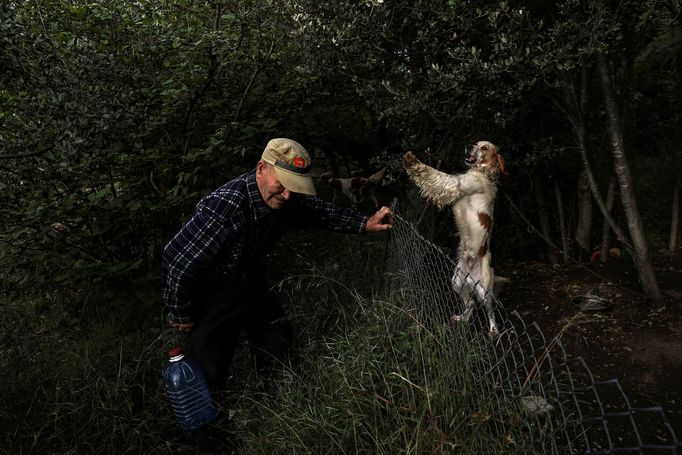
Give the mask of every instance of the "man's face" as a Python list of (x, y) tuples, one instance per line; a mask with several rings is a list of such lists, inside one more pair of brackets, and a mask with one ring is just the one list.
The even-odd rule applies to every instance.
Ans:
[(262, 160), (258, 162), (256, 169), (256, 181), (261, 195), (266, 205), (273, 209), (281, 209), (291, 197), (291, 192), (283, 187), (277, 177), (273, 167)]

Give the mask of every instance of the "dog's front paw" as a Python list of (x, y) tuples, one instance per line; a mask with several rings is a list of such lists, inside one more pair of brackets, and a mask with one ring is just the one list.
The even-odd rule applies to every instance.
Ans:
[(409, 151), (404, 154), (403, 159), (403, 164), (404, 168), (409, 170), (419, 163), (419, 161), (413, 153), (413, 152)]

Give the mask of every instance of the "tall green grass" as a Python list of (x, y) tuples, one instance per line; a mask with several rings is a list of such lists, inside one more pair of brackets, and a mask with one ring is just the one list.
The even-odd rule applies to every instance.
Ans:
[[(516, 405), (509, 402), (509, 415), (494, 415), (493, 409), (500, 409), (499, 397), (486, 396), (478, 375), (480, 344), (454, 349), (459, 354), (453, 357), (453, 348), (443, 344), (469, 338), (465, 326), (450, 327), (446, 325), (426, 328), (418, 322), (414, 311), (402, 303), (400, 291), (377, 293), (378, 271), (384, 251), (382, 241), (348, 247), (347, 242), (341, 246), (329, 246), (327, 251), (317, 251), (317, 256), (325, 258), (298, 267), (306, 272), (289, 276), (280, 283), (280, 292), (287, 300), (304, 339), (299, 340), (300, 362), (292, 366), (284, 365), (273, 394), (263, 395), (246, 386), (238, 402), (233, 425), (240, 441), (242, 453), (257, 454), (288, 453), (304, 454), (331, 453), (413, 454), (426, 453), (531, 453), (531, 448), (515, 446), (522, 438), (512, 432), (499, 433), (499, 427), (512, 428)], [(343, 251), (354, 251), (351, 258)]]
[[(427, 329), (416, 322), (413, 312), (403, 307), (398, 296), (376, 294), (383, 241), (368, 237), (324, 237), (324, 241), (313, 238), (298, 256), (282, 254), (273, 258), (276, 282), (297, 332), (295, 361), (282, 366), (266, 385), (250, 368), (245, 349), (236, 357), (234, 381), (220, 405), (235, 410), (232, 420), (222, 417), (215, 423), (217, 451), (250, 454), (313, 454), (530, 453), (510, 441), (519, 439), (496, 431), (495, 420), (510, 418), (493, 414), (492, 398), (480, 393), (474, 371), (476, 348), (464, 349), (456, 364), (444, 354), (443, 337), (453, 336), (437, 330), (466, 330), (462, 328)], [(160, 378), (171, 336), (165, 327), (156, 288), (137, 293), (42, 292), (0, 296), (2, 345), (0, 356), (0, 453), (15, 454), (80, 453), (193, 453), (185, 437), (176, 429)]]
[[(304, 347), (301, 364), (285, 368), (276, 384), (276, 392), (267, 396), (246, 392), (238, 403), (235, 424), (243, 453), (256, 454), (288, 453), (301, 454), (334, 453), (410, 454), (433, 453), (530, 453), (514, 446), (491, 426), (493, 398), (482, 395), (475, 381), (472, 366), (465, 361), (458, 365), (441, 365), (448, 360), (437, 334), (419, 326), (410, 312), (391, 302), (354, 295), (353, 307), (340, 311), (339, 320), (352, 321), (343, 329), (325, 336)], [(468, 357), (473, 360), (475, 353), (469, 353)]]
[(175, 430), (165, 399), (160, 378), (164, 333), (161, 327), (150, 326), (147, 320), (133, 326), (126, 312), (126, 305), (145, 305), (143, 301), (123, 301), (106, 294), (91, 295), (64, 291), (9, 295), (2, 296), (0, 319), (0, 327), (3, 334), (0, 358), (0, 453), (15, 454), (86, 453), (167, 453), (168, 440)]

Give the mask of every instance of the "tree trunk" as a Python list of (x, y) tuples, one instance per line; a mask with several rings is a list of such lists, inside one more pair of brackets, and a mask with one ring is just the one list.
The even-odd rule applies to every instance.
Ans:
[(674, 254), (676, 250), (676, 242), (678, 226), (679, 208), (679, 197), (682, 175), (678, 171), (673, 190), (672, 215), (671, 228), (668, 251), (672, 254)]
[(620, 189), (622, 203), (627, 220), (633, 246), (634, 259), (638, 272), (640, 281), (646, 296), (656, 301), (662, 300), (662, 295), (656, 279), (654, 271), (648, 255), (648, 250), (641, 220), (636, 203), (629, 166), (625, 153), (625, 149), (620, 120), (615, 98), (612, 91), (610, 74), (604, 56), (600, 54), (597, 58), (597, 64), (600, 82), (604, 98), (607, 116), (607, 126), (616, 173)]
[[(603, 226), (603, 230), (601, 247), (600, 258), (601, 262), (603, 263), (607, 261), (609, 256), (610, 229), (608, 221), (604, 218)], [(609, 182), (606, 204), (606, 207), (609, 212), (611, 211), (614, 203), (615, 197), (615, 185), (616, 183), (615, 176), (612, 176)]]
[(577, 189), (578, 203), (578, 215), (575, 238), (580, 250), (578, 256), (581, 261), (586, 255), (589, 259), (591, 248), (590, 242), (592, 226), (592, 196), (586, 171), (584, 169), (578, 179)]
[(552, 235), (544, 196), (539, 179), (534, 179), (534, 193), (536, 201), (542, 234), (546, 240), (546, 251), (549, 263), (554, 264), (558, 263), (554, 250), (553, 243), (554, 243)]
[(568, 247), (568, 238), (566, 230), (563, 204), (561, 192), (560, 188), (556, 179), (554, 179), (554, 184), (555, 194), (556, 198), (559, 217), (559, 226), (562, 243), (562, 247), (563, 259), (565, 265), (569, 262)]
[(566, 105), (567, 109), (566, 114), (574, 133), (577, 147), (584, 165), (586, 175), (593, 197), (603, 216), (620, 241), (630, 249), (633, 249), (627, 235), (611, 216), (602, 197), (597, 183), (592, 170), (586, 147), (586, 135), (583, 117), (587, 96), (587, 76), (585, 66), (581, 73), (581, 82), (580, 93), (576, 94), (574, 83), (570, 78), (564, 78), (564, 82)]

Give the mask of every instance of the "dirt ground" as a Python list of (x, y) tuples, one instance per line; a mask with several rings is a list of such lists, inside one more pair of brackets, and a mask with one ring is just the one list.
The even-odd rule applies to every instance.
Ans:
[[(654, 258), (656, 276), (665, 296), (663, 306), (655, 306), (643, 299), (632, 260), (625, 258), (611, 258), (605, 263), (599, 262), (555, 266), (541, 263), (496, 264), (496, 274), (512, 279), (499, 298), (507, 309), (516, 309), (527, 322), (537, 321), (546, 337), (552, 337), (568, 324), (561, 339), (571, 357), (583, 357), (597, 380), (617, 378), (634, 406), (661, 404), (678, 438), (682, 436), (682, 257), (674, 258), (664, 254), (656, 254)], [(606, 298), (611, 305), (607, 310), (596, 312), (584, 312), (568, 323), (581, 310), (571, 301), (575, 297), (590, 293)]]

